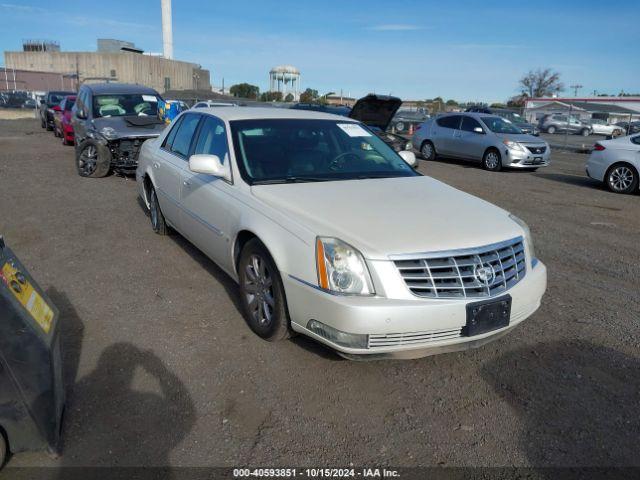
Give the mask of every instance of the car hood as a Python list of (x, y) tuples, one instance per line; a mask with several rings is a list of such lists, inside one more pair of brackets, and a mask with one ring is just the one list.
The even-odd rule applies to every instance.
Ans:
[(412, 177), (251, 186), (252, 193), (258, 199), (309, 230), (312, 235), (336, 237), (356, 247), (369, 259), (386, 259), (392, 254), (416, 253), (476, 247), (495, 243), (523, 235), (521, 228), (510, 219), (507, 212), (487, 202), (451, 187), (430, 177)]
[(546, 144), (546, 142), (538, 137), (528, 134), (496, 134), (497, 137), (503, 140), (508, 140), (516, 142), (538, 144)]
[(358, 100), (352, 109), (348, 116), (369, 126), (379, 128), (383, 131), (387, 129), (391, 121), (402, 104), (402, 100), (396, 97), (370, 94)]
[(154, 116), (124, 116), (120, 117), (111, 117), (97, 118), (92, 121), (95, 128), (99, 133), (105, 127), (111, 127), (116, 133), (116, 138), (141, 137), (149, 137), (158, 136), (164, 129), (166, 124)]

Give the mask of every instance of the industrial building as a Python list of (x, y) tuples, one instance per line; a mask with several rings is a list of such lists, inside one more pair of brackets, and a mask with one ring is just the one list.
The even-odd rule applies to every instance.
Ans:
[(210, 90), (210, 73), (196, 64), (122, 50), (116, 53), (102, 52), (74, 52), (38, 51), (4, 52), (6, 69), (57, 73), (64, 75), (75, 75), (79, 83), (112, 81), (145, 85), (162, 92), (169, 90)]
[[(160, 92), (182, 90), (211, 91), (210, 72), (196, 64), (173, 59), (173, 44), (171, 0), (161, 0), (162, 13), (163, 55), (148, 55), (130, 42), (114, 39), (98, 39), (98, 47), (96, 52), (69, 52), (61, 51), (59, 43), (53, 41), (33, 40), (24, 41), (22, 51), (8, 51), (4, 53), (6, 82), (5, 87), (9, 84), (9, 75), (13, 80), (13, 72), (25, 71), (56, 74), (60, 80), (71, 79), (76, 82), (76, 86), (83, 83), (116, 82), (138, 84), (151, 87)], [(26, 91), (32, 89), (25, 86)]]

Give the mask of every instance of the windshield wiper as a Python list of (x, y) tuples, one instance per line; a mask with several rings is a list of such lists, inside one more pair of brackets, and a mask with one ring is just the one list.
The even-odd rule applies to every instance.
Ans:
[(324, 177), (300, 177), (288, 176), (288, 177), (276, 179), (269, 179), (259, 180), (253, 181), (252, 185), (264, 185), (277, 184), (292, 183), (296, 183), (319, 182), (328, 181), (331, 179)]

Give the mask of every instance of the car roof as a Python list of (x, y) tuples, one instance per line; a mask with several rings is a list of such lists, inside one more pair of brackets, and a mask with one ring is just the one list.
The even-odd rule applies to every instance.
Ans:
[(134, 84), (116, 83), (98, 83), (96, 84), (88, 84), (82, 85), (87, 87), (93, 94), (142, 94), (159, 95), (157, 91), (149, 87)]
[(198, 113), (208, 113), (226, 121), (261, 119), (300, 119), (333, 120), (344, 122), (355, 122), (355, 120), (343, 116), (332, 114), (308, 110), (289, 109), (268, 107), (216, 107), (214, 108), (204, 108), (198, 109)]

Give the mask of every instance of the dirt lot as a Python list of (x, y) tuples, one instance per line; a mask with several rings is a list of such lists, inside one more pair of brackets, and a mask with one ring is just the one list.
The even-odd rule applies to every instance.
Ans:
[(283, 466), (414, 465), (639, 465), (640, 417), (637, 410), (640, 399), (640, 196), (612, 195), (584, 176), (584, 155), (554, 152), (552, 166), (534, 173), (513, 172), (489, 173), (463, 162), (421, 162), (420, 171), (502, 206), (528, 221), (534, 234), (537, 253), (549, 268), (549, 287), (541, 310), (511, 334), (481, 349), (411, 361), (349, 362), (303, 338), (277, 344), (266, 343), (251, 333), (239, 313), (234, 283), (180, 236), (160, 237), (152, 233), (147, 216), (138, 203), (133, 180), (114, 176), (98, 180), (80, 178), (75, 171), (72, 147), (66, 147), (32, 120), (0, 121), (0, 231), (62, 311), (66, 375), (69, 392), (63, 458), (55, 461), (43, 454), (16, 454), (9, 466), (42, 465), (279, 465)]

